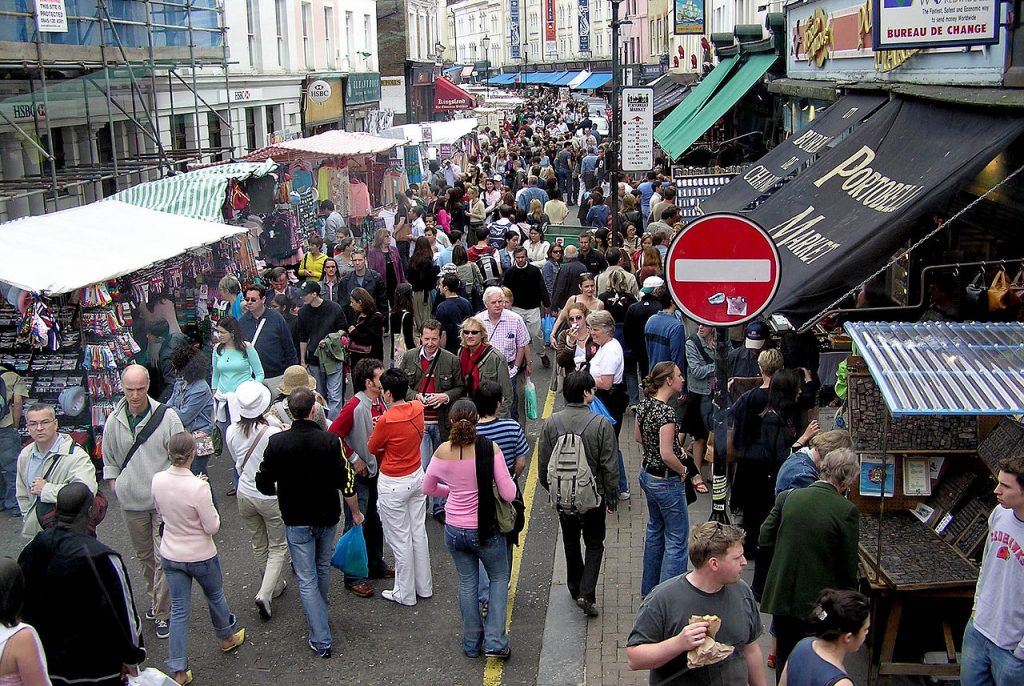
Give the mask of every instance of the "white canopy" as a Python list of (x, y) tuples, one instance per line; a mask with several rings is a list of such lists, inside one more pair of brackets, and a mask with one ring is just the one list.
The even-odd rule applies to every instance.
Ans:
[(42, 294), (64, 293), (140, 270), (158, 262), (245, 231), (236, 226), (179, 216), (111, 200), (44, 215), (24, 218), (0, 224), (0, 280), (22, 289)]
[(566, 84), (570, 88), (574, 88), (588, 79), (591, 75), (591, 71), (583, 70), (574, 78)]
[(382, 136), (395, 139), (407, 139), (410, 144), (419, 145), (422, 141), (421, 127), (429, 127), (431, 131), (431, 139), (428, 145), (435, 146), (454, 143), (477, 128), (478, 122), (476, 118), (471, 117), (447, 121), (427, 122), (416, 124), (408, 124), (392, 127), (382, 132)]

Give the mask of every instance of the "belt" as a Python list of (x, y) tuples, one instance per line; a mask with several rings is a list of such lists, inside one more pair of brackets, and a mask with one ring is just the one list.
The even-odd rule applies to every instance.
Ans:
[(666, 466), (664, 466), (657, 468), (644, 465), (643, 468), (645, 472), (657, 478), (669, 478), (673, 477), (677, 478), (681, 478), (679, 474), (671, 470)]

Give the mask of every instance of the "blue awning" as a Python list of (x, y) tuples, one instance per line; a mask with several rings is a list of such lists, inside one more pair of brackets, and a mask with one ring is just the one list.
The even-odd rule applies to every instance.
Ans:
[(545, 75), (546, 78), (541, 82), (545, 85), (556, 85), (556, 82), (565, 76), (569, 72), (563, 71), (559, 71), (557, 72), (553, 72)]
[(868, 367), (892, 415), (1007, 415), (1024, 413), (1024, 325), (1017, 323), (990, 323), (968, 324), (940, 322), (926, 323), (890, 323), (848, 322), (845, 327)]
[(505, 85), (513, 83), (518, 76), (519, 78), (519, 72), (511, 72), (498, 75), (489, 79), (488, 83), (492, 85)]
[(456, 72), (461, 71), (462, 67), (457, 65), (451, 67), (445, 68), (441, 71), (446, 77)]
[(564, 74), (556, 80), (552, 81), (550, 85), (559, 86), (566, 86), (582, 72), (578, 71), (570, 71), (562, 73)]
[(592, 73), (586, 80), (574, 87), (574, 90), (586, 90), (597, 89), (602, 87), (612, 80), (612, 73)]

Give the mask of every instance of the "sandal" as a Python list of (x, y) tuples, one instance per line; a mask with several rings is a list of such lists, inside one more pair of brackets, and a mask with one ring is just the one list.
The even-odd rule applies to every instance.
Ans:
[(245, 628), (242, 628), (231, 637), (231, 643), (226, 646), (222, 644), (221, 646), (222, 652), (227, 653), (234, 651), (244, 643), (245, 639)]
[(193, 679), (193, 674), (191, 669), (189, 669), (184, 672), (177, 673), (180, 674), (184, 674), (185, 681), (178, 681), (177, 674), (175, 676), (174, 681), (181, 686), (186, 686), (192, 683)]
[(707, 486), (702, 477), (698, 474), (690, 481), (693, 486), (695, 491), (700, 494), (708, 494), (709, 490)]

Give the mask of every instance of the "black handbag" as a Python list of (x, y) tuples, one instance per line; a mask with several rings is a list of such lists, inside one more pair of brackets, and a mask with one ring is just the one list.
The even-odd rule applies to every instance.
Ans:
[(987, 278), (984, 269), (981, 269), (978, 274), (971, 283), (966, 286), (965, 293), (965, 308), (970, 315), (980, 318), (987, 316), (989, 312), (988, 289)]

